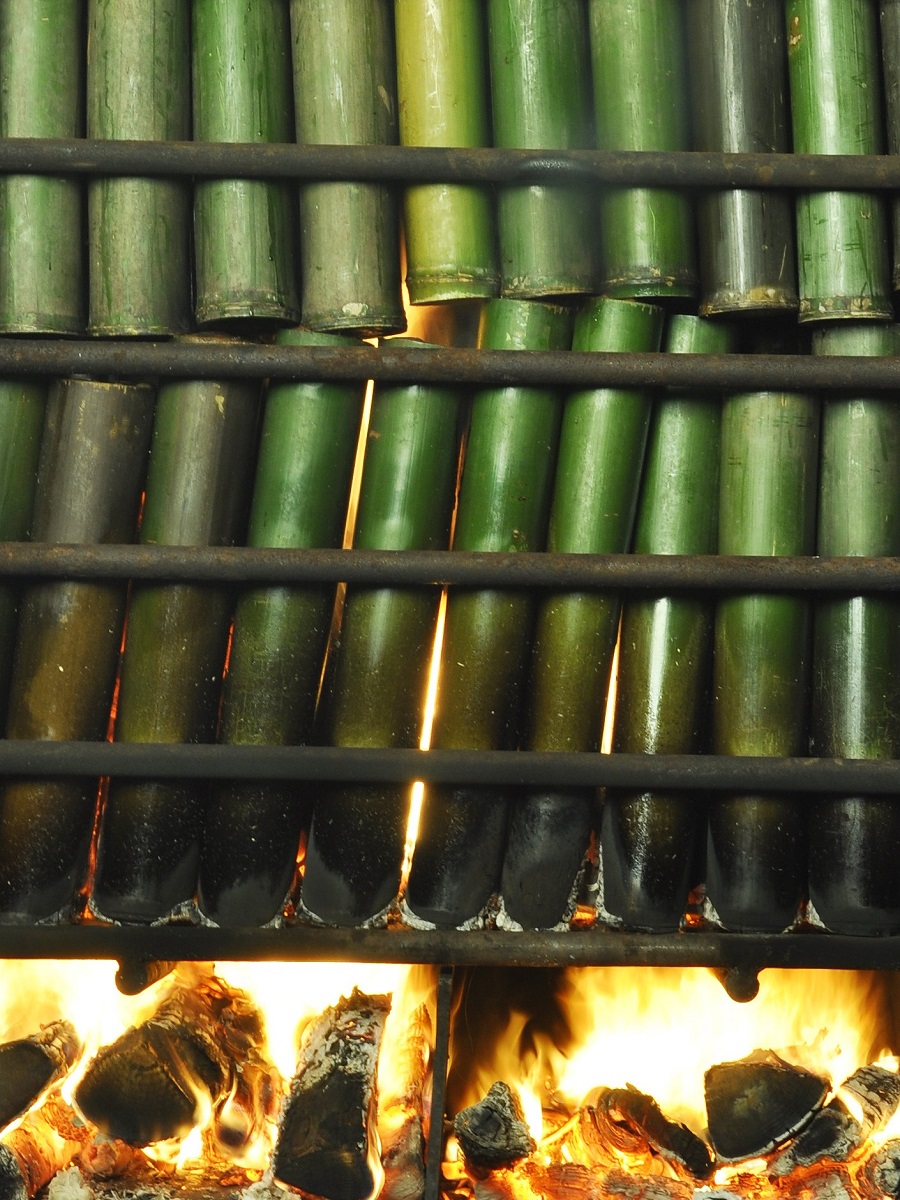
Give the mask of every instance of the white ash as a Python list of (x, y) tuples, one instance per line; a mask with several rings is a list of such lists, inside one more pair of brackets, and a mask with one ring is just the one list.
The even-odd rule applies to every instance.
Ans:
[(47, 1189), (47, 1200), (92, 1200), (93, 1194), (92, 1190), (85, 1180), (79, 1168), (75, 1166), (70, 1166), (56, 1174), (50, 1182)]

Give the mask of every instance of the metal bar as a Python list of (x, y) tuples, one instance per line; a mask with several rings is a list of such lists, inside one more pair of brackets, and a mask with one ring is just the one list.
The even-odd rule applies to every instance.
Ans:
[(443, 1157), (447, 1074), (449, 1062), (450, 1023), (454, 973), (452, 967), (443, 966), (438, 977), (437, 1000), (434, 1041), (434, 1054), (432, 1060), (432, 1093), (430, 1110), (431, 1114), (426, 1152), (424, 1200), (439, 1200), (441, 1193), (441, 1168)]
[(459, 148), (138, 141), (75, 139), (6, 138), (0, 142), (0, 172), (35, 174), (286, 178), (295, 180), (484, 183), (567, 183), (582, 180), (605, 185), (679, 186), (697, 188), (774, 188), (843, 190), (897, 189), (900, 185), (900, 159), (894, 156), (870, 156), (672, 151), (527, 150), (495, 148)]
[(613, 589), (665, 594), (679, 592), (811, 592), (856, 594), (900, 590), (900, 558), (858, 558), (614, 555), (413, 551), (184, 547), (153, 545), (64, 545), (0, 542), (0, 578), (59, 578), (85, 580), (125, 578), (174, 582), (220, 582), (261, 585), (344, 583), (372, 585), (416, 585), (573, 590)]
[(323, 781), (332, 780), (361, 783), (423, 781), (504, 787), (563, 786), (718, 791), (787, 791), (797, 795), (842, 794), (900, 794), (900, 760), (854, 760), (815, 758), (775, 758), (704, 755), (658, 755), (472, 750), (430, 750), (297, 746), (171, 744), (115, 742), (36, 741), (0, 739), (0, 776), (78, 777), (244, 779)]
[(178, 925), (152, 927), (83, 925), (48, 926), (0, 925), (0, 958), (126, 958), (130, 956), (175, 961), (205, 960), (314, 961), (384, 963), (422, 963), (464, 966), (490, 964), (510, 966), (609, 966), (736, 967), (756, 970), (771, 967), (862, 969), (900, 969), (900, 937), (854, 937), (813, 932), (770, 935), (694, 931), (671, 934), (637, 934), (598, 928), (552, 932), (513, 932), (494, 930), (406, 930), (336, 929), (290, 926), (279, 929), (223, 929)]
[(386, 340), (381, 346), (309, 347), (222, 343), (214, 341), (171, 342), (0, 338), (0, 375), (57, 376), (79, 374), (100, 378), (260, 378), (339, 382), (373, 379), (385, 383), (453, 384), (481, 388), (515, 386), (552, 386), (565, 389), (599, 387), (694, 387), (722, 393), (766, 389), (878, 391), (900, 390), (900, 359), (799, 355), (691, 355), (687, 354), (477, 350), (443, 347), (434, 349), (398, 348)]

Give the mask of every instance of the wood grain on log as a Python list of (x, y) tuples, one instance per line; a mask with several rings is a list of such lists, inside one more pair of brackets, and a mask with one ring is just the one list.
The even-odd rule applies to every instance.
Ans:
[(427, 1006), (423, 1004), (415, 1009), (408, 1021), (405, 1035), (397, 1049), (392, 1074), (396, 1076), (397, 1083), (388, 1090), (379, 1087), (378, 1122), (382, 1145), (381, 1158), (385, 1176), (379, 1200), (417, 1200), (424, 1194), (425, 1174), (425, 1149), (428, 1132), (425, 1117), (425, 1092), (433, 1038), (432, 1025)]
[(532, 1153), (537, 1147), (525, 1121), (520, 1099), (504, 1081), (496, 1081), (481, 1100), (458, 1113), (454, 1118), (453, 1127), (468, 1166), (490, 1169), (507, 1166)]
[(59, 1020), (42, 1027), (38, 1033), (0, 1045), (0, 1129), (5, 1128), (10, 1122), (30, 1108), (47, 1089), (62, 1080), (81, 1053), (81, 1045), (73, 1025), (65, 1020)]
[(49, 1182), (56, 1173), (67, 1166), (94, 1134), (94, 1129), (83, 1121), (55, 1092), (38, 1108), (27, 1114), (20, 1124), (0, 1142), (0, 1200), (25, 1200)]
[(646, 1163), (648, 1158), (660, 1157), (675, 1165), (677, 1170), (700, 1180), (708, 1179), (713, 1170), (713, 1159), (708, 1146), (684, 1125), (669, 1121), (652, 1098), (630, 1086), (622, 1089), (597, 1089), (594, 1102), (581, 1109), (579, 1130), (582, 1142), (600, 1162), (608, 1160), (610, 1148)]

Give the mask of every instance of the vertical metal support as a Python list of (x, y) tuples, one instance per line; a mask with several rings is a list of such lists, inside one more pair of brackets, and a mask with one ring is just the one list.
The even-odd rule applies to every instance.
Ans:
[(434, 1056), (432, 1062), (432, 1088), (431, 1117), (426, 1152), (424, 1200), (440, 1200), (441, 1171), (443, 1148), (443, 1124), (449, 1056), (449, 1036), (454, 973), (453, 967), (443, 966), (440, 971), (438, 982)]

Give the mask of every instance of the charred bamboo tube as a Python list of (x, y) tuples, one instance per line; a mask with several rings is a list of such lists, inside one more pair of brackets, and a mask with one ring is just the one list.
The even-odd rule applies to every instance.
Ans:
[[(26, 380), (0, 381), (0, 541), (21, 541), (26, 539), (30, 532), (47, 392), (47, 384)], [(10, 686), (20, 588), (0, 586), (0, 728), (5, 729)]]
[[(260, 180), (238, 179), (198, 181), (194, 196), (194, 240), (196, 260), (195, 316), (200, 325), (236, 319), (292, 324), (300, 319), (295, 273), (293, 190), (289, 184)], [(192, 4), (192, 58), (193, 134), (198, 141), (289, 142), (293, 140), (289, 13), (287, 0), (258, 0), (253, 4), (199, 0)]]
[[(863, 596), (818, 601), (815, 608), (812, 745), (815, 754), (855, 758), (900, 757), (900, 690), (894, 667), (900, 654), (900, 608), (895, 598)], [(900, 499), (896, 493), (900, 463), (900, 413), (889, 397), (831, 396), (824, 403), (817, 553), (824, 555), (900, 555)], [(900, 814), (894, 797), (821, 797), (809, 817), (810, 858), (809, 881), (811, 902), (827, 927), (845, 933), (885, 933), (900, 930), (900, 894), (893, 865), (900, 842)], [(845, 327), (817, 333), (813, 348), (817, 354), (900, 355), (900, 330), (895, 326)]]
[[(454, 548), (483, 551), (534, 550), (544, 548), (562, 405), (552, 389), (510, 387), (483, 391), (474, 397), (454, 535)], [(533, 599), (520, 591), (454, 591), (448, 602), (432, 745), (438, 748), (514, 748), (521, 735), (519, 712), (534, 615)], [(502, 791), (488, 788), (426, 787), (419, 833), (412, 863), (406, 903), (415, 920), (456, 927), (478, 915), (498, 885), (505, 835), (507, 801)], [(499, 300), (488, 303), (480, 340), (484, 349), (564, 349), (570, 345), (570, 323), (566, 309), (527, 301)]]
[[(390, 0), (373, 0), (361, 7), (355, 0), (291, 0), (291, 25), (297, 141), (302, 144), (395, 144), (398, 139), (394, 34)], [(303, 323), (313, 329), (354, 331), (366, 335), (390, 334), (406, 329), (400, 286), (400, 245), (398, 200), (391, 186), (357, 183), (315, 183), (300, 188)]]
[[(900, 155), (900, 0), (880, 0), (880, 21), (885, 108), (887, 152), (892, 155)], [(900, 199), (895, 195), (891, 206), (893, 234), (893, 267), (892, 280), (894, 291), (900, 290)]]
[[(630, 597), (623, 606), (615, 718), (614, 750), (627, 753), (696, 753), (705, 749), (713, 634), (713, 609), (709, 601), (686, 597)], [(634, 793), (607, 791), (600, 828), (604, 910), (630, 928), (664, 931), (678, 929), (691, 886), (702, 878), (697, 862), (703, 810), (695, 796), (653, 791)], [(667, 554), (713, 554), (717, 544), (721, 401), (716, 396), (672, 391), (656, 402), (634, 537), (636, 553)], [(726, 353), (736, 348), (732, 329), (698, 317), (674, 316), (666, 336), (668, 353)]]
[[(547, 544), (551, 551), (579, 553), (624, 553), (630, 546), (652, 404), (650, 391), (605, 388), (573, 393), (565, 400)], [(552, 593), (538, 603), (534, 651), (529, 686), (528, 747), (533, 750), (592, 751), (598, 749), (603, 721), (603, 708), (618, 629), (621, 603), (617, 593)], [(506, 917), (525, 928), (549, 928), (566, 919), (577, 874), (585, 856), (594, 819), (595, 795), (591, 790), (567, 792), (553, 789), (523, 796), (511, 811), (500, 889)], [(605, 298), (587, 303), (576, 320), (573, 349), (580, 351), (653, 351), (659, 348), (663, 325), (663, 311), (651, 305)]]
[(56, 1020), (42, 1027), (38, 1033), (0, 1045), (0, 1128), (4, 1128), (33, 1105), (44, 1092), (67, 1075), (81, 1052), (82, 1048), (74, 1027), (68, 1020)]
[[(403, 145), (438, 146), (485, 146), (491, 144), (484, 7), (478, 0), (395, 0), (395, 13), (400, 140)], [(499, 276), (491, 195), (486, 189), (462, 185), (442, 184), (407, 187), (404, 204), (408, 291), (412, 304), (497, 296)]]
[[(692, 106), (695, 149), (712, 151), (789, 153), (791, 142), (783, 0), (690, 0), (687, 6), (691, 69)], [(798, 306), (793, 202), (787, 193), (735, 189), (727, 192), (702, 194), (697, 202), (701, 288), (700, 312), (704, 314), (765, 310), (796, 311)]]
[[(593, 139), (586, 12), (581, 0), (560, 0), (552, 5), (540, 0), (487, 0), (494, 144), (500, 147), (544, 149), (573, 149), (590, 147)], [(498, 193), (498, 220), (502, 295), (525, 299), (596, 291), (594, 202), (589, 190), (577, 184), (503, 186)]]
[[(786, 7), (794, 152), (829, 154), (877, 154), (882, 152), (882, 123), (877, 12), (870, 0), (789, 0)], [(887, 319), (892, 315), (886, 204), (878, 195), (845, 191), (800, 194), (796, 202), (798, 263), (801, 322), (851, 318)]]
[[(88, 186), (88, 229), (90, 277), (89, 328), (92, 333), (107, 335), (163, 335), (186, 330), (190, 322), (190, 217), (188, 185), (179, 180), (127, 178), (93, 179)], [(182, 140), (190, 138), (190, 6), (178, 0), (89, 0), (87, 71), (87, 131), (90, 138), (111, 139)]]
[[(726, 396), (723, 408), (718, 552), (725, 554), (796, 555), (814, 552), (820, 405), (814, 397), (798, 393), (768, 392)], [(783, 595), (742, 595), (722, 599), (716, 609), (713, 699), (713, 750), (720, 754), (792, 756), (806, 753), (810, 650), (810, 614), (807, 600)], [(793, 922), (806, 884), (806, 845), (802, 804), (786, 795), (740, 795), (715, 798), (709, 805), (707, 860), (707, 896), (726, 928), (775, 932)]]
[[(38, 542), (77, 544), (93, 542), (126, 543), (134, 539), (151, 429), (154, 393), (148, 386), (72, 380), (55, 384), (48, 400), (35, 499), (32, 534)], [(53, 582), (29, 584), (23, 596), (16, 644), (6, 736), (10, 738), (100, 740), (107, 734), (126, 600), (125, 583)], [(95, 780), (8, 780), (0, 794), (0, 908), (5, 921), (44, 919), (70, 909), (85, 868), (99, 781)]]
[[(283, 383), (270, 388), (266, 401), (248, 537), (250, 546), (337, 547), (341, 545), (363, 400), (363, 386)], [(243, 591), (237, 603), (218, 739), (227, 744), (302, 744), (311, 740), (316, 702), (335, 598), (334, 586), (299, 588), (253, 588)], [(265, 925), (281, 911), (293, 878), (300, 837), (308, 824), (311, 802), (302, 795), (302, 786), (234, 782), (216, 786), (205, 819), (199, 879), (199, 905), (204, 916), (220, 925)], [(297, 330), (279, 333), (277, 342), (289, 345), (346, 345), (346, 338)]]
[[(243, 538), (254, 459), (258, 386), (244, 381), (178, 381), (161, 388), (154, 427), (141, 531), (141, 542), (174, 545), (229, 545)], [(115, 731), (117, 741), (208, 742), (214, 737), (233, 601), (227, 589), (190, 585), (145, 584), (132, 589)], [(111, 784), (102, 821), (95, 882), (90, 902), (94, 912), (114, 920), (159, 920), (192, 900), (196, 885), (205, 792), (202, 784), (122, 779)]]
[[(82, 217), (84, 192), (79, 181), (60, 178), (3, 174), (0, 178), (0, 331), (8, 333), (76, 334), (84, 330), (85, 314)], [(84, 0), (8, 0), (0, 6), (0, 137), (79, 137), (84, 135)]]
[[(419, 744), (440, 593), (438, 588), (350, 588), (346, 597), (333, 680), (323, 703), (325, 736), (331, 745), (415, 747)], [(447, 549), (458, 463), (460, 394), (452, 389), (417, 385), (375, 389), (354, 542), (358, 548), (392, 550)], [(313, 809), (301, 897), (305, 909), (327, 923), (352, 926), (381, 916), (395, 900), (399, 890), (410, 799), (408, 784), (373, 786), (334, 786), (321, 789)]]
[[(680, 150), (689, 148), (689, 105), (685, 62), (682, 0), (590, 0), (590, 39), (598, 148), (606, 150)], [(637, 297), (694, 296), (698, 289), (691, 205), (685, 193), (663, 189), (629, 188), (605, 192), (600, 200), (601, 291), (610, 296)]]

